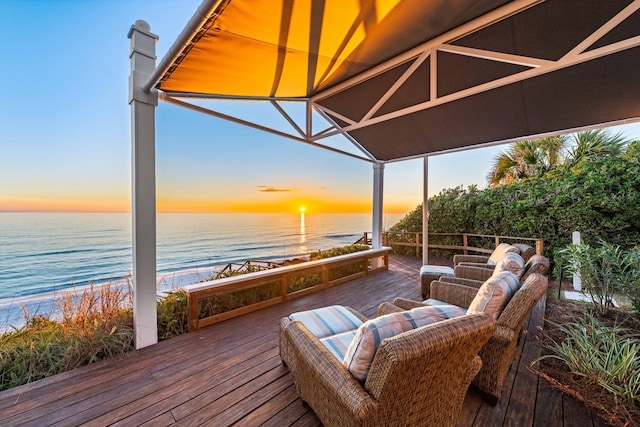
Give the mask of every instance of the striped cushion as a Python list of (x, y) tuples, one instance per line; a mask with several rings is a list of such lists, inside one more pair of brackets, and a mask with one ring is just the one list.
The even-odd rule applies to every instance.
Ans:
[(431, 273), (443, 275), (451, 275), (455, 274), (453, 268), (446, 266), (430, 265), (426, 264), (428, 265), (423, 265), (420, 269), (420, 275)]
[(392, 313), (367, 321), (360, 326), (347, 350), (342, 363), (358, 381), (365, 381), (376, 351), (384, 339), (423, 326), (443, 320), (464, 315), (464, 310), (454, 306), (427, 306), (396, 313)]
[(496, 265), (497, 263), (504, 254), (512, 252), (518, 254), (519, 254), (519, 249), (509, 244), (505, 243), (500, 243), (492, 253), (489, 258), (486, 264), (492, 265)]
[(356, 330), (346, 332), (320, 339), (320, 341), (324, 346), (328, 348), (331, 353), (341, 362), (343, 360), (347, 350), (354, 337), (356, 334)]
[(344, 307), (336, 305), (317, 309), (294, 313), (289, 316), (290, 320), (296, 320), (302, 322), (307, 329), (315, 336), (320, 339), (329, 336), (357, 329), (363, 322), (357, 317)]
[(489, 278), (479, 289), (476, 295), (467, 309), (468, 314), (482, 313), (482, 312), (490, 314), (496, 319), (498, 318), (512, 296), (518, 290), (519, 284), (519, 279), (514, 273), (507, 271), (496, 274)]

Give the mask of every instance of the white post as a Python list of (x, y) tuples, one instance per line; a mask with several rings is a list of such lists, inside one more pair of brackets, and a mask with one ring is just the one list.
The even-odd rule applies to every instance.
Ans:
[(132, 270), (134, 329), (137, 349), (157, 343), (156, 272), (156, 216), (155, 193), (155, 110), (158, 104), (158, 97), (156, 89), (145, 93), (143, 87), (155, 69), (156, 60), (155, 47), (158, 36), (151, 33), (149, 24), (139, 19), (130, 29), (128, 37), (131, 41), (130, 59), (131, 71), (129, 78), (129, 103), (131, 107), (132, 171), (132, 196), (133, 272)]
[(422, 213), (423, 233), (423, 265), (427, 265), (429, 263), (428, 246), (428, 219), (429, 215), (428, 204), (428, 163), (429, 157), (425, 155), (424, 159), (423, 172), (424, 177), (423, 180), (423, 209)]
[[(372, 249), (378, 249), (382, 247), (383, 215), (383, 194), (384, 168), (384, 164), (380, 163), (373, 164), (373, 212), (372, 235)], [(383, 261), (380, 257), (372, 260), (372, 266), (374, 269), (383, 266)]]
[(383, 215), (383, 191), (384, 169), (384, 164), (380, 163), (373, 164), (373, 213), (372, 236), (372, 249), (378, 249), (382, 247)]
[[(581, 291), (582, 286), (581, 285), (581, 279), (579, 275), (574, 273), (573, 278), (573, 286), (574, 290), (579, 291)], [(581, 243), (581, 236), (580, 232), (576, 231), (575, 230), (572, 234), (572, 243), (575, 245), (580, 245)]]

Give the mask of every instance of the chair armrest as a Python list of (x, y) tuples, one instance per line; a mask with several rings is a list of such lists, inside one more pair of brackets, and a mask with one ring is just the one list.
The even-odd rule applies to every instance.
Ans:
[(422, 302), (418, 301), (411, 300), (403, 298), (395, 298), (392, 304), (404, 310), (408, 310), (419, 307), (423, 307), (425, 306)]
[(471, 266), (461, 265), (457, 265), (454, 269), (454, 273), (455, 277), (477, 280), (484, 282), (493, 275), (493, 270), (488, 269), (484, 268)]
[[(378, 306), (377, 313), (377, 317), (388, 314), (393, 313), (404, 311), (405, 311), (405, 309), (397, 305), (387, 302), (383, 302)], [(405, 300), (408, 301), (410, 300)]]
[(297, 370), (295, 377), (296, 384), (302, 400), (308, 403), (316, 413), (322, 414), (322, 420), (333, 420), (338, 424), (343, 420), (358, 420), (375, 410), (377, 403), (362, 386), (316, 337), (311, 334), (302, 323), (293, 320), (287, 327), (285, 331), (293, 349), (296, 360)]
[(461, 262), (468, 262), (485, 263), (489, 260), (489, 256), (479, 255), (469, 255), (457, 254), (459, 255), (454, 255), (453, 260), (454, 266), (459, 264)]
[(477, 293), (478, 289), (462, 285), (437, 281), (431, 283), (431, 297), (440, 301), (455, 305), (467, 309)]
[(516, 338), (515, 333), (512, 329), (499, 325), (494, 333), (489, 342), (493, 343), (495, 345), (506, 347)]
[(355, 316), (358, 318), (363, 322), (365, 322), (369, 320), (369, 318), (368, 318), (356, 310), (348, 306), (344, 306), (344, 308), (350, 312)]
[(465, 266), (469, 266), (474, 267), (483, 268), (491, 270), (495, 270), (495, 265), (486, 264), (486, 263), (466, 262), (462, 262), (457, 265)]
[(457, 284), (472, 287), (478, 289), (482, 286), (484, 282), (477, 280), (468, 279), (457, 277), (448, 276), (444, 276), (439, 279), (440, 283), (441, 282)]

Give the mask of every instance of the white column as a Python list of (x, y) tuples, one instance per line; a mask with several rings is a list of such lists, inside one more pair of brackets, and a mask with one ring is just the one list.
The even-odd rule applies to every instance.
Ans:
[[(578, 274), (574, 274), (573, 277), (573, 286), (574, 290), (579, 291), (582, 289), (580, 276)], [(581, 243), (581, 236), (580, 232), (576, 231), (575, 230), (572, 234), (572, 243), (575, 245), (580, 245)]]
[(130, 56), (131, 72), (129, 78), (129, 103), (131, 108), (132, 174), (133, 268), (132, 272), (134, 328), (136, 344), (136, 348), (142, 348), (157, 343), (156, 280), (156, 217), (155, 194), (155, 110), (158, 104), (158, 97), (156, 89), (145, 93), (143, 89), (155, 67), (156, 60), (155, 47), (158, 37), (150, 31), (149, 24), (139, 19), (131, 28), (128, 34), (131, 44)]
[(425, 155), (424, 159), (423, 172), (423, 210), (422, 214), (423, 232), (423, 265), (427, 265), (429, 263), (428, 246), (428, 219), (429, 215), (428, 206), (428, 163), (429, 157)]
[(373, 164), (373, 212), (372, 235), (372, 248), (377, 249), (382, 247), (383, 215), (382, 217), (383, 209), (383, 190), (384, 168), (384, 164), (380, 163)]

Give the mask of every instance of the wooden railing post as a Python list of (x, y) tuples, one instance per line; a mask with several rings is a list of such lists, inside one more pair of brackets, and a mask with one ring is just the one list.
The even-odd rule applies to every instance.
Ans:
[(536, 254), (539, 255), (543, 255), (544, 251), (544, 241), (541, 239), (540, 239), (536, 241)]
[(415, 249), (416, 257), (419, 257), (420, 255), (420, 246), (421, 248), (420, 239), (420, 235), (421, 233), (416, 232), (415, 235), (415, 239), (416, 247)]
[(500, 238), (499, 236), (495, 236), (495, 246), (497, 247), (500, 243)]
[(327, 264), (324, 264), (322, 267), (322, 282), (324, 285), (328, 285), (329, 281), (329, 268)]
[(187, 293), (188, 321), (188, 331), (191, 332), (195, 330), (199, 329), (199, 320), (198, 299), (197, 295), (191, 293)]
[(286, 300), (288, 293), (288, 274), (283, 274), (281, 280), (281, 291), (282, 301), (286, 301)]
[(464, 254), (464, 255), (468, 255), (468, 235), (467, 233), (463, 233), (463, 244), (464, 250), (463, 248)]

